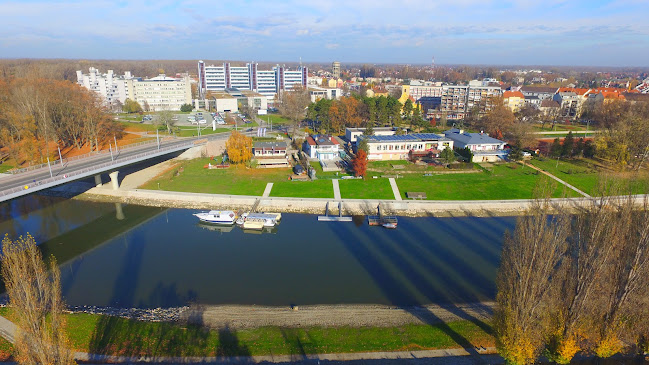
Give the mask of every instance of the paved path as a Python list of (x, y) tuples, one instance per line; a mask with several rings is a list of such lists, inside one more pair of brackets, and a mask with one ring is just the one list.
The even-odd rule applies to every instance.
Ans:
[(389, 180), (395, 199), (395, 200), (400, 201), (402, 200), (402, 198), (400, 194), (399, 189), (394, 178), (389, 178)]
[(273, 183), (267, 183), (266, 187), (262, 196), (263, 197), (269, 197), (271, 191), (273, 186)]
[(334, 199), (337, 200), (341, 200), (341, 196), (339, 187), (339, 183), (338, 179), (334, 179), (333, 181), (332, 179), (333, 184), (334, 194)]
[(528, 166), (548, 176), (569, 188), (584, 196), (585, 197), (589, 198), (592, 197), (588, 194), (570, 184), (559, 178), (550, 173), (545, 171), (530, 164), (526, 164), (522, 162), (523, 166)]

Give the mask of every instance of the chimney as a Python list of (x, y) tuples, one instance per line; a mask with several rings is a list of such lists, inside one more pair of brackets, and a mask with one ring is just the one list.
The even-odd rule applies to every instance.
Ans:
[(481, 136), (483, 134), (483, 130), (481, 130), (480, 132)]

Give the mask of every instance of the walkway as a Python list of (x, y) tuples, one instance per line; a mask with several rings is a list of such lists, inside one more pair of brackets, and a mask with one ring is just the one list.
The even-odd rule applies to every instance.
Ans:
[(528, 166), (548, 176), (569, 188), (580, 194), (585, 197), (589, 198), (592, 197), (588, 194), (570, 184), (559, 178), (550, 173), (545, 171), (530, 164), (526, 164), (522, 161), (523, 166)]
[(269, 197), (273, 186), (273, 183), (267, 183), (266, 187), (262, 196), (263, 197)]
[(395, 199), (395, 200), (400, 201), (402, 200), (402, 198), (400, 194), (399, 189), (394, 178), (389, 178), (389, 180)]
[(334, 199), (338, 201), (339, 200), (341, 200), (341, 196), (339, 187), (339, 183), (338, 179), (334, 179), (333, 181), (332, 179), (333, 184), (334, 194)]

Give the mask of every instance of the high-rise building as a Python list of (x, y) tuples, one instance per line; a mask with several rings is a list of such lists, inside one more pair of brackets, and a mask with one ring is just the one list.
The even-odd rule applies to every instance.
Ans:
[(222, 91), (233, 88), (244, 90), (250, 90), (266, 96), (270, 101), (274, 98), (276, 94), (282, 91), (291, 89), (296, 85), (306, 86), (308, 75), (308, 68), (300, 66), (295, 70), (290, 70), (286, 67), (277, 65), (270, 70), (259, 70), (257, 63), (247, 63), (246, 66), (233, 66), (229, 63), (208, 66), (202, 61), (198, 61), (198, 80), (199, 78), (198, 90), (201, 96), (204, 96), (207, 91)]
[(340, 70), (341, 65), (340, 62), (336, 61), (335, 60), (332, 64), (332, 74), (334, 78), (339, 78), (341, 74), (341, 68)]

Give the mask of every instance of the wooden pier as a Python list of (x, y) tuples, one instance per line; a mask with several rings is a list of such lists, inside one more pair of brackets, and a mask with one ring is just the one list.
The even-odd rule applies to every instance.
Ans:
[(368, 224), (371, 226), (383, 226), (387, 228), (396, 228), (397, 224), (398, 224), (398, 220), (397, 216), (389, 216), (383, 215), (379, 205), (377, 208), (378, 215), (372, 215), (368, 216)]
[(339, 222), (351, 222), (353, 217), (349, 216), (342, 216), (342, 202), (338, 202), (338, 212), (339, 212), (338, 216), (329, 215), (329, 202), (327, 202), (326, 207), (325, 215), (323, 216), (318, 216), (318, 221)]

